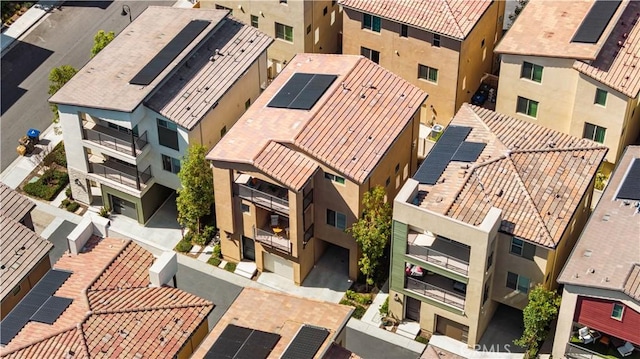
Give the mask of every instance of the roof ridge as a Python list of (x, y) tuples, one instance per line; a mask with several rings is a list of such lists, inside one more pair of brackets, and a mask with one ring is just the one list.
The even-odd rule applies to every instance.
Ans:
[[(87, 286), (86, 288), (87, 292), (91, 290), (92, 291), (93, 291), (92, 287), (104, 273), (117, 259), (129, 246), (133, 241), (129, 239), (124, 239), (122, 240), (126, 243), (124, 245), (114, 256), (102, 269), (95, 277)], [(101, 239), (99, 243), (103, 242), (102, 241)]]
[(464, 32), (462, 29), (462, 28), (457, 20), (449, 3), (450, 0), (442, 0), (445, 4), (448, 10), (448, 15), (452, 18), (454, 22), (457, 27), (457, 29), (462, 36), (464, 36)]
[(568, 147), (559, 148), (533, 149), (521, 149), (509, 150), (510, 154), (521, 153), (541, 153), (558, 151), (559, 152), (580, 151), (584, 151), (597, 150), (608, 149), (603, 146), (598, 145), (594, 147), (576, 147), (572, 148)]
[(124, 313), (137, 312), (141, 312), (153, 310), (178, 309), (195, 308), (199, 308), (211, 306), (212, 307), (214, 306), (213, 302), (203, 299), (204, 303), (193, 303), (175, 304), (154, 306), (146, 307), (134, 308), (118, 309), (114, 309), (96, 310), (92, 312), (93, 315), (110, 314)]
[(78, 329), (78, 324), (74, 324), (66, 327), (53, 332), (46, 335), (44, 337), (29, 341), (10, 350), (4, 353), (2, 353), (2, 357), (5, 357), (9, 355), (37, 344), (44, 341), (48, 340), (54, 337), (65, 333), (74, 330), (79, 330), (81, 333), (82, 331), (79, 327)]

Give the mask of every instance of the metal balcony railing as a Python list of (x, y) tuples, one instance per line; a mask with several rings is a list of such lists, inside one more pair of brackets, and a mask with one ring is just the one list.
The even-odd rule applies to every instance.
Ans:
[(408, 244), (408, 254), (426, 261), (448, 269), (466, 276), (468, 276), (469, 268), (469, 263), (461, 259), (455, 257), (423, 246)]
[(283, 231), (277, 234), (272, 232), (257, 228), (254, 227), (254, 238), (259, 242), (269, 246), (273, 248), (284, 252), (288, 254), (292, 254), (292, 244), (288, 237), (287, 231), (283, 229)]
[(283, 199), (259, 190), (255, 189), (243, 184), (238, 184), (239, 194), (238, 192), (239, 197), (245, 199), (269, 209), (271, 209), (287, 214), (289, 213), (289, 204), (288, 200)]
[(594, 359), (607, 358), (603, 355), (572, 343), (567, 343), (565, 351), (565, 355), (567, 358), (578, 359)]
[(90, 163), (90, 172), (95, 174), (137, 189), (137, 190), (141, 190), (146, 183), (152, 178), (150, 165), (143, 171), (138, 171), (136, 167), (132, 166), (127, 166), (114, 161), (106, 161), (102, 163)]
[(134, 137), (132, 142), (132, 136), (98, 125), (94, 125), (93, 128), (83, 128), (83, 135), (85, 140), (91, 141), (115, 150), (135, 157), (140, 154), (146, 145), (148, 144), (146, 131), (141, 135), (137, 137)]
[(410, 277), (406, 277), (407, 284), (406, 285), (406, 289), (410, 290), (424, 296), (458, 308), (462, 310), (464, 309), (465, 301), (465, 297), (436, 286)]

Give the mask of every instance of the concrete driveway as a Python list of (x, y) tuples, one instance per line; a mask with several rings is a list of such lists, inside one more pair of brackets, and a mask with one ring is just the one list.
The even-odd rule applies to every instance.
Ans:
[(500, 352), (523, 353), (525, 352), (524, 348), (514, 345), (513, 340), (520, 338), (524, 328), (522, 311), (516, 309), (500, 303), (479, 343), (481, 349), (485, 351)]

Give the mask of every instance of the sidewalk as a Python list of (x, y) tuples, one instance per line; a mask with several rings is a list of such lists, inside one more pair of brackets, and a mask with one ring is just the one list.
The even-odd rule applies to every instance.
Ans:
[(41, 19), (55, 7), (56, 1), (40, 1), (29, 9), (15, 21), (12, 25), (2, 32), (0, 40), (0, 52), (3, 56), (14, 45), (15, 41), (19, 39)]

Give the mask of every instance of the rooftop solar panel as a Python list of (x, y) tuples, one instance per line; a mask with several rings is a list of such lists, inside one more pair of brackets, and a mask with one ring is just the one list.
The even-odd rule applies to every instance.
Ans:
[(432, 185), (436, 183), (449, 163), (461, 144), (471, 131), (471, 127), (457, 126), (449, 126), (438, 140), (413, 177), (417, 181), (422, 184), (428, 184)]
[(204, 358), (210, 359), (217, 358), (242, 359), (266, 359), (280, 338), (280, 335), (229, 324), (220, 335), (216, 341), (208, 351)]
[(129, 81), (130, 84), (139, 85), (148, 85), (200, 34), (210, 23), (210, 21), (204, 20), (192, 20), (155, 56)]
[(590, 10), (584, 19), (571, 41), (579, 43), (597, 43), (620, 4), (622, 0), (595, 0)]
[(268, 104), (268, 107), (277, 108), (283, 108), (307, 110), (311, 109), (337, 77), (336, 75), (295, 73), (279, 91)]
[(486, 143), (470, 142), (462, 142), (454, 154), (451, 160), (454, 161), (471, 162), (475, 162), (484, 148), (486, 147)]
[(315, 355), (329, 334), (328, 330), (324, 328), (310, 326), (308, 325), (304, 325), (300, 329), (296, 336), (293, 339), (281, 357), (281, 359), (313, 359)]
[(31, 321), (35, 321), (48, 324), (53, 324), (72, 302), (74, 300), (67, 298), (51, 296), (46, 301), (30, 318)]
[(629, 170), (624, 179), (622, 184), (619, 189), (616, 197), (617, 199), (632, 200), (636, 200), (640, 201), (640, 160), (635, 159), (631, 165)]

